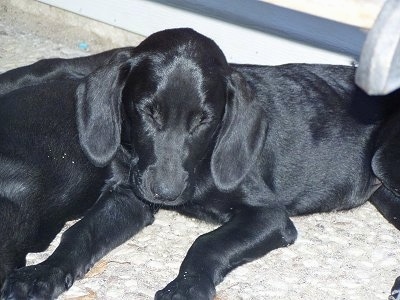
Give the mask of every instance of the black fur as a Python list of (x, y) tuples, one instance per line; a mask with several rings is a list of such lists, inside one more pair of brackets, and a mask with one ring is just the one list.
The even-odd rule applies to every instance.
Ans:
[[(399, 228), (400, 209), (398, 163), (398, 120), (400, 101), (398, 92), (384, 97), (369, 97), (354, 85), (354, 67), (323, 65), (291, 64), (279, 66), (229, 65), (220, 49), (211, 40), (189, 29), (176, 29), (155, 33), (136, 48), (118, 49), (94, 56), (69, 60), (44, 60), (30, 66), (10, 71), (0, 76), (0, 238), (0, 281), (4, 281), (2, 299), (53, 299), (67, 289), (106, 253), (152, 222), (154, 213), (160, 208), (172, 209), (205, 220), (221, 223), (219, 228), (198, 238), (187, 253), (176, 279), (156, 294), (156, 299), (213, 299), (216, 286), (235, 267), (295, 241), (297, 233), (290, 216), (354, 208), (370, 199), (386, 217)], [(45, 262), (24, 268), (26, 253), (44, 250), (66, 221), (80, 216), (84, 217), (65, 232), (60, 245)]]

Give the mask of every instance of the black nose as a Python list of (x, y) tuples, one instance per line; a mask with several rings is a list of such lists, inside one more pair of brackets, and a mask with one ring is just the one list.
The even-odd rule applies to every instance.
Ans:
[(187, 172), (183, 171), (183, 172), (177, 175), (176, 173), (172, 175), (163, 175), (156, 172), (152, 172), (152, 169), (148, 174), (148, 187), (153, 196), (155, 200), (160, 201), (173, 201), (177, 199), (182, 193), (185, 189), (187, 184), (187, 179), (188, 177)]
[(161, 180), (156, 183), (154, 181), (151, 187), (151, 191), (155, 199), (161, 201), (173, 201), (177, 199), (182, 193), (183, 191), (186, 187), (186, 180), (180, 180), (179, 183), (177, 182), (172, 183), (166, 180), (165, 181)]

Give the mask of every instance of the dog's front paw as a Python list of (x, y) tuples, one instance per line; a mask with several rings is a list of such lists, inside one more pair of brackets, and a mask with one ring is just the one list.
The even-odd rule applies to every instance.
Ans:
[(43, 300), (54, 299), (72, 285), (73, 281), (72, 276), (64, 273), (61, 269), (42, 265), (34, 265), (32, 266), (24, 267), (11, 272), (4, 283), (1, 293), (1, 300), (22, 300), (28, 299)]
[(214, 284), (208, 278), (197, 275), (189, 275), (185, 274), (178, 277), (170, 283), (163, 289), (157, 292), (155, 296), (155, 300), (210, 300), (214, 299), (216, 293)]

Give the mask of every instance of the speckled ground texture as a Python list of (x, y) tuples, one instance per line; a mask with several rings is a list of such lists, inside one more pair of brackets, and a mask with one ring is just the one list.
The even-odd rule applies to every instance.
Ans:
[[(400, 273), (400, 233), (384, 220), (369, 203), (351, 211), (292, 218), (299, 232), (298, 241), (292, 246), (277, 250), (258, 260), (240, 267), (230, 273), (217, 288), (217, 300), (238, 299), (330, 299), (334, 300), (367, 299), (386, 299), (394, 280)], [(162, 211), (157, 214), (155, 223), (150, 226), (99, 261), (83, 280), (77, 281), (71, 289), (59, 298), (64, 299), (133, 299), (137, 300), (152, 299), (156, 291), (162, 288), (176, 276), (180, 264), (188, 248), (197, 236), (213, 229), (213, 226), (169, 212)], [(42, 58), (59, 56), (64, 57), (82, 56), (108, 48), (85, 35), (82, 31), (60, 26), (10, 8), (1, 3), (5, 0), (0, 0), (0, 72), (32, 62)], [(28, 264), (38, 263), (47, 257), (57, 244), (58, 238), (45, 253), (29, 254)], [(84, 38), (94, 46), (89, 52), (79, 50), (77, 45)]]

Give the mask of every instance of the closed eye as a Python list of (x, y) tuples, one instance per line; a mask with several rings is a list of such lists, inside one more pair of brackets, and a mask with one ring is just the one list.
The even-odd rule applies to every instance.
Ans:
[(211, 118), (209, 118), (207, 113), (205, 111), (204, 113), (195, 115), (192, 119), (190, 123), (190, 127), (189, 132), (191, 134), (195, 133), (197, 131), (205, 125), (211, 122)]
[(140, 110), (145, 119), (151, 123), (156, 129), (161, 130), (163, 126), (163, 121), (162, 116), (160, 112), (159, 107), (156, 105), (151, 104), (146, 106), (141, 109)]

